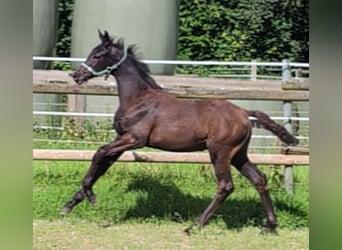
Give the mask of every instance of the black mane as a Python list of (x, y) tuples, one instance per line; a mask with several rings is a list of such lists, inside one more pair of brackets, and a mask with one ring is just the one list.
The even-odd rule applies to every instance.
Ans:
[[(137, 69), (140, 75), (151, 88), (158, 89), (162, 89), (155, 81), (150, 75), (150, 70), (147, 64), (141, 61), (140, 61), (139, 57), (137, 53), (137, 46), (134, 44), (128, 46), (127, 51), (128, 55), (130, 55), (133, 63), (134, 65)], [(119, 49), (124, 50), (124, 41), (123, 39), (119, 39), (114, 43)]]

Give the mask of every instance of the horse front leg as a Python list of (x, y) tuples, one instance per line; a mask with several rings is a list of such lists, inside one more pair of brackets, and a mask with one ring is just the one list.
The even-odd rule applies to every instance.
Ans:
[(80, 190), (76, 192), (72, 199), (67, 202), (61, 210), (61, 214), (66, 214), (70, 212), (74, 206), (81, 202), (86, 198), (88, 199), (90, 203), (94, 205), (96, 202), (96, 197), (92, 189), (93, 186), (98, 179), (103, 175), (104, 175), (109, 168), (122, 154), (126, 150), (128, 150), (137, 147), (137, 140), (134, 139), (134, 137), (126, 133), (125, 135), (118, 137), (112, 142), (108, 144), (101, 146), (96, 152), (93, 157), (91, 165), (87, 173), (82, 182), (82, 186)]

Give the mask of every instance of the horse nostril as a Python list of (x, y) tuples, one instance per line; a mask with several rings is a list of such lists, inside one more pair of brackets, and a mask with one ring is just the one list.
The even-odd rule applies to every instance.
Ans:
[(75, 76), (75, 72), (71, 73), (69, 73), (70, 78), (71, 77), (74, 77)]

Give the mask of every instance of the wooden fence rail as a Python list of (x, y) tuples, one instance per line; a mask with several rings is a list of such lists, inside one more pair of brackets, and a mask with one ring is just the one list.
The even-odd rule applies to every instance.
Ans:
[[(120, 162), (138, 162), (161, 163), (192, 163), (205, 164), (210, 163), (210, 159), (208, 153), (197, 152), (187, 153), (161, 152), (151, 152), (131, 151), (127, 151), (117, 160)], [(94, 150), (60, 150), (38, 149), (33, 149), (33, 159), (36, 160), (81, 161), (90, 161), (92, 158), (95, 152)], [(296, 155), (274, 154), (250, 154), (249, 157), (254, 164), (269, 165), (309, 165), (309, 155)]]
[[(250, 81), (207, 78), (172, 76), (153, 76), (158, 83), (162, 85), (170, 93), (180, 98), (203, 99), (213, 98), (224, 99), (263, 100), (298, 101), (309, 101), (309, 91), (305, 91), (296, 89), (296, 84), (298, 81), (291, 83), (287, 82), (286, 89), (282, 89), (282, 84), (276, 82), (260, 80)], [(67, 94), (90, 95), (118, 95), (115, 79), (112, 78), (106, 82), (101, 78), (97, 78), (90, 80), (87, 84), (81, 85), (75, 84), (67, 72), (34, 70), (33, 73), (33, 93)]]

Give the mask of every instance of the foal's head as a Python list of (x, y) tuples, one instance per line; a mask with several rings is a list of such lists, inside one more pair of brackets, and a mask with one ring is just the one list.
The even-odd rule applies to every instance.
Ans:
[(113, 39), (109, 35), (106, 30), (103, 35), (99, 29), (99, 36), (101, 43), (94, 48), (90, 53), (86, 60), (75, 72), (69, 75), (73, 78), (77, 84), (81, 84), (96, 76), (100, 76), (105, 75), (107, 78), (109, 74), (123, 63), (127, 56), (127, 52), (123, 49), (123, 45), (122, 41), (113, 42)]

